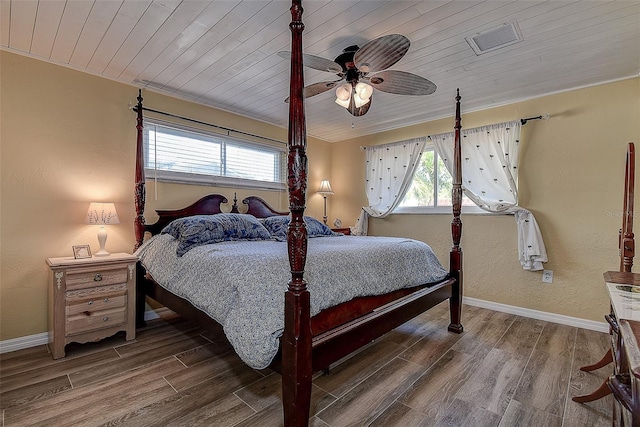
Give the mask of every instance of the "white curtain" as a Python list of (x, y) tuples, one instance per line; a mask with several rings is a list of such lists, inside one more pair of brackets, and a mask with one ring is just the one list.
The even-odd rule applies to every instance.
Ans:
[(366, 147), (366, 158), (365, 183), (369, 206), (363, 207), (359, 217), (351, 231), (356, 235), (366, 235), (368, 226), (368, 216), (383, 218), (389, 215), (401, 201), (412, 183), (415, 172), (419, 165), (421, 156), (426, 143), (426, 137), (413, 139), (385, 145)]
[[(461, 133), (462, 168), (462, 183), (465, 194), (480, 207), (490, 212), (506, 212), (513, 213), (517, 222), (519, 257), (522, 267), (526, 270), (543, 270), (542, 263), (548, 261), (546, 251), (540, 230), (532, 213), (518, 205), (518, 163), (521, 123), (516, 121), (468, 129), (463, 129)], [(454, 132), (444, 134), (436, 135), (431, 137), (437, 152), (443, 160), (449, 172), (453, 173)]]

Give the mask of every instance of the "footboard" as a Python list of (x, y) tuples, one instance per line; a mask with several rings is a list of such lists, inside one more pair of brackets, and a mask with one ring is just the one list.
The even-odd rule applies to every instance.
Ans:
[(438, 304), (452, 297), (453, 287), (455, 280), (449, 279), (439, 284), (431, 287), (426, 287), (421, 290), (405, 296), (338, 327), (327, 331), (314, 337), (312, 342), (313, 364), (313, 370), (318, 371), (328, 368), (330, 364), (335, 362), (433, 307)]

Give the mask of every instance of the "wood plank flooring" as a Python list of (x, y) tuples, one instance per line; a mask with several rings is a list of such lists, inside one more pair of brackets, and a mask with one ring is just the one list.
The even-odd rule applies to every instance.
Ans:
[[(611, 366), (589, 373), (581, 372), (578, 367), (598, 361), (610, 344), (607, 334), (530, 319), (466, 305), (463, 311), (464, 334), (447, 333), (448, 305), (444, 303), (393, 331), (333, 367), (329, 375), (317, 374), (314, 378), (310, 425), (315, 427), (338, 426), (537, 426), (610, 426), (613, 401), (611, 397), (587, 404), (575, 404), (570, 397), (594, 391), (611, 372)], [(66, 358), (53, 361), (46, 345), (0, 355), (0, 403), (3, 426), (282, 426), (280, 376), (268, 370), (256, 371), (245, 366), (224, 339), (210, 334), (166, 311), (163, 316), (137, 332), (136, 340), (128, 343), (121, 334), (96, 343), (67, 345)]]

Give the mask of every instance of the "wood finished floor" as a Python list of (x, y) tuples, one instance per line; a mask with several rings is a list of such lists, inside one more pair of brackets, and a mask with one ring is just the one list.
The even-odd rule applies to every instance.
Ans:
[[(579, 371), (578, 367), (598, 361), (610, 344), (606, 334), (468, 306), (463, 311), (464, 334), (447, 333), (448, 312), (446, 302), (398, 328), (334, 367), (329, 375), (316, 375), (313, 384), (311, 426), (537, 426), (610, 426), (612, 397), (587, 404), (575, 404), (570, 397), (593, 391), (610, 374), (611, 366), (589, 373)], [(243, 364), (224, 339), (213, 336), (173, 315), (166, 315), (138, 331), (135, 341), (127, 342), (119, 335), (97, 343), (67, 345), (67, 357), (53, 361), (46, 345), (0, 355), (0, 398), (3, 426), (275, 426), (282, 425), (280, 376), (268, 370), (256, 371)]]

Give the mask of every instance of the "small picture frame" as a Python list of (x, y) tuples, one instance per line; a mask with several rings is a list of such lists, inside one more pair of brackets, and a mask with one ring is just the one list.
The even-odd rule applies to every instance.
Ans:
[(88, 245), (76, 245), (72, 246), (73, 250), (74, 258), (77, 259), (90, 258), (92, 257), (91, 252), (90, 246)]

